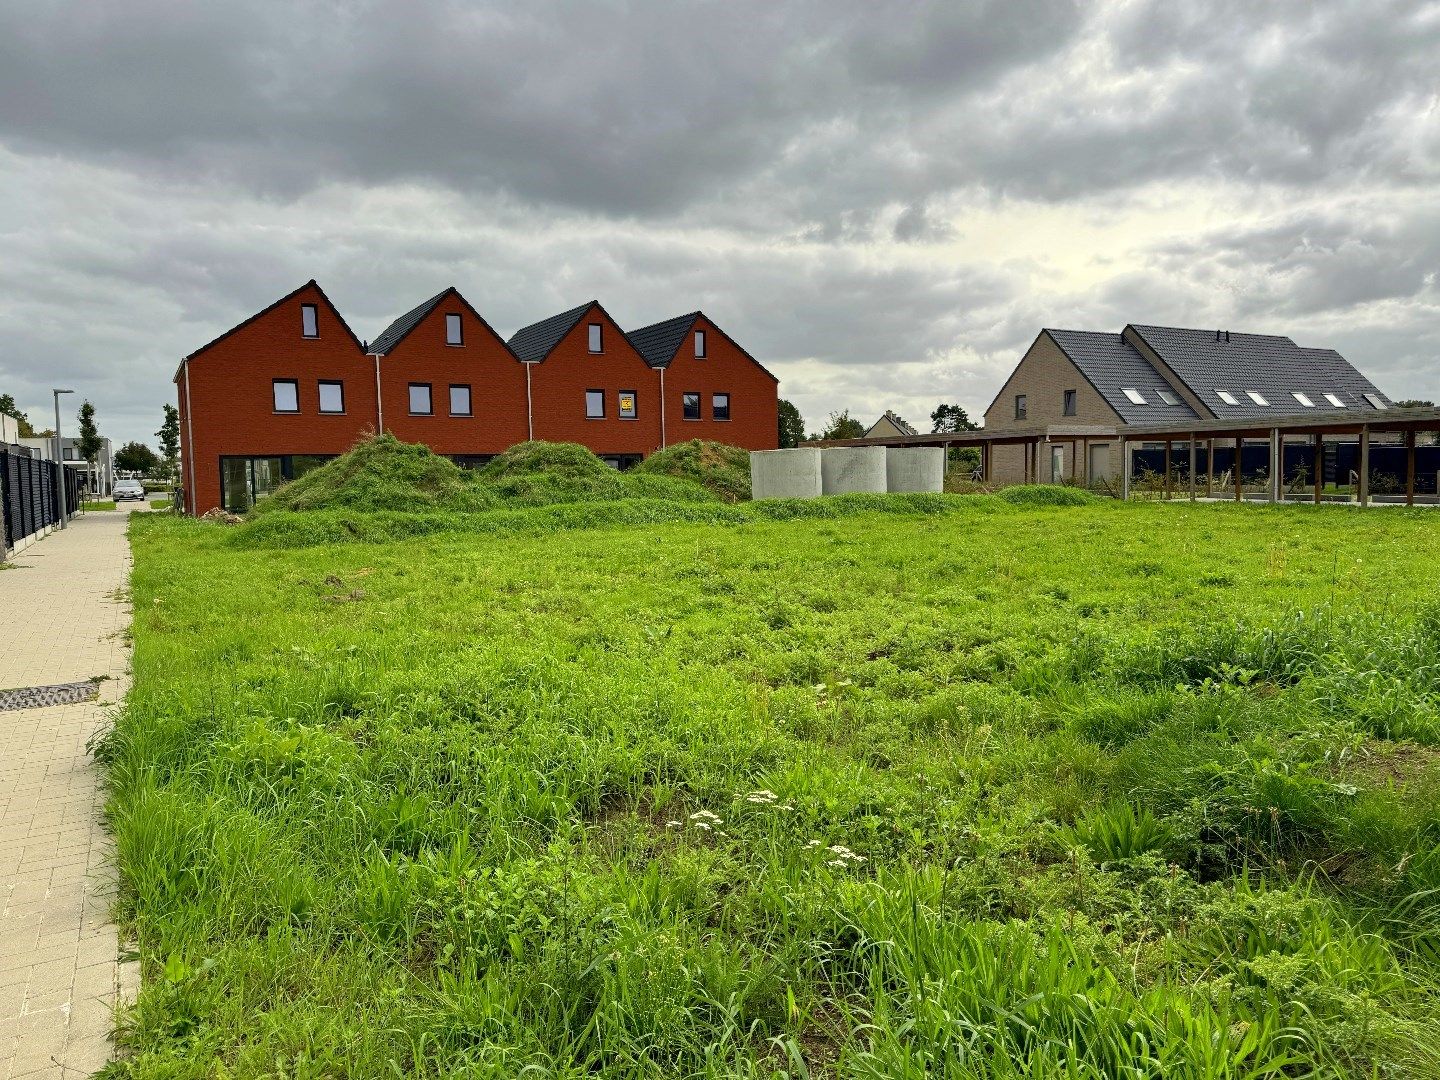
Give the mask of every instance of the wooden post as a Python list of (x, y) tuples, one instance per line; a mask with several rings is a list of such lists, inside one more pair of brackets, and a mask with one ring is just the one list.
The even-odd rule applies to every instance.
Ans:
[(1369, 429), (1368, 425), (1362, 425), (1360, 436), (1360, 463), (1358, 493), (1359, 503), (1363, 508), (1369, 505), (1370, 484), (1369, 467), (1370, 446)]
[(1206, 495), (1207, 499), (1213, 496), (1214, 466), (1214, 439), (1212, 438), (1207, 440), (1206, 457)]
[(1172, 446), (1173, 440), (1167, 438), (1165, 442), (1164, 465), (1165, 474), (1163, 488), (1163, 497), (1167, 502), (1170, 498), (1171, 494), (1172, 456)]
[(1122, 464), (1122, 501), (1128, 501), (1130, 497), (1131, 482), (1130, 478), (1131, 464), (1131, 453), (1128, 441), (1123, 438), (1120, 440)]
[(990, 479), (990, 445), (989, 441), (981, 442), (981, 472), (982, 482), (989, 483)]
[(1241, 466), (1243, 443), (1243, 439), (1237, 435), (1235, 439), (1234, 464), (1234, 479), (1235, 501), (1239, 502), (1243, 501), (1243, 496), (1241, 474)]
[(1416, 440), (1416, 432), (1412, 430), (1407, 432), (1406, 444), (1407, 456), (1407, 471), (1406, 506), (1413, 506), (1415, 494)]
[(1196, 499), (1196, 471), (1197, 457), (1195, 435), (1191, 433), (1189, 443), (1188, 465), (1189, 469), (1189, 500), (1193, 503)]

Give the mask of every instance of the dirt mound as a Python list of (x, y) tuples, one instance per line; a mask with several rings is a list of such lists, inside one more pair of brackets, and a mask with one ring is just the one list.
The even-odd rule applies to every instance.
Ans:
[(635, 468), (636, 473), (669, 476), (698, 483), (726, 502), (748, 501), (751, 497), (749, 451), (717, 442), (696, 439), (671, 446), (652, 455)]

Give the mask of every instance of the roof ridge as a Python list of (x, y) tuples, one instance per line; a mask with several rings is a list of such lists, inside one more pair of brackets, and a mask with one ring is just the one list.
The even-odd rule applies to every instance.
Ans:
[(458, 289), (452, 285), (393, 320), (369, 345), (369, 353), (383, 355), (391, 351), (450, 293), (458, 293)]

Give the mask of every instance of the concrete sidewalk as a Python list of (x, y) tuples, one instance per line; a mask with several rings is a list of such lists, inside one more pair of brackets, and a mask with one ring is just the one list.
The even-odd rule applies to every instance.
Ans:
[(92, 512), (16, 555), (11, 569), (0, 570), (0, 607), (8, 621), (5, 647), (0, 650), (0, 690), (67, 683), (103, 676), (97, 702), (0, 711), (0, 1078), (75, 1078), (97, 1072), (110, 1057), (113, 1008), (119, 994), (132, 996), (138, 985), (138, 963), (119, 963), (117, 933), (109, 918), (115, 890), (109, 838), (102, 828), (99, 774), (86, 752), (86, 742), (103, 724), (105, 708), (122, 697), (129, 684), (129, 548), (125, 533), (128, 512)]

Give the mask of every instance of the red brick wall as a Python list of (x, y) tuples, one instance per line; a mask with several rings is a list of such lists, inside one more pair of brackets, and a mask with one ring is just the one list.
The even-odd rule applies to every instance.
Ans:
[[(705, 331), (706, 359), (696, 359), (693, 329), (665, 373), (666, 413), (666, 440), (669, 445), (697, 438), (712, 440), (753, 450), (778, 449), (778, 383), (701, 315), (693, 328)], [(712, 420), (712, 394), (730, 393), (730, 421)], [(683, 393), (701, 393), (701, 420), (687, 420), (683, 418)]]
[[(441, 454), (497, 454), (526, 439), (525, 370), (501, 340), (462, 300), (452, 294), (423, 319), (380, 363), (385, 429), (406, 442), (422, 442)], [(433, 415), (421, 416), (409, 414), (409, 383), (431, 383)], [(449, 388), (452, 383), (470, 385), (472, 417), (449, 416)], [(463, 345), (446, 345), (446, 314), (461, 315)]]
[[(597, 305), (571, 330), (541, 363), (532, 364), (532, 391), (534, 406), (534, 437), (539, 440), (577, 442), (602, 455), (651, 453), (660, 446), (659, 397), (659, 374), (648, 366), (610, 317)], [(605, 418), (598, 420), (586, 420), (585, 393), (588, 388), (605, 390)], [(637, 393), (637, 419), (618, 419), (618, 393), (623, 390)], [(603, 352), (594, 355), (588, 351), (588, 324), (601, 323)], [(519, 410), (524, 417), (523, 395)]]
[[(363, 433), (376, 427), (376, 401), (373, 366), (318, 288), (310, 284), (188, 361), (192, 416), (186, 413), (184, 368), (177, 379), (188, 511), (201, 514), (221, 504), (220, 456), (275, 456), (291, 454), (339, 454), (348, 450)], [(318, 379), (343, 381), (345, 414), (318, 414)], [(275, 413), (272, 379), (297, 379), (300, 411), (292, 414)], [(309, 340), (301, 335), (301, 304), (316, 303), (319, 336)]]

